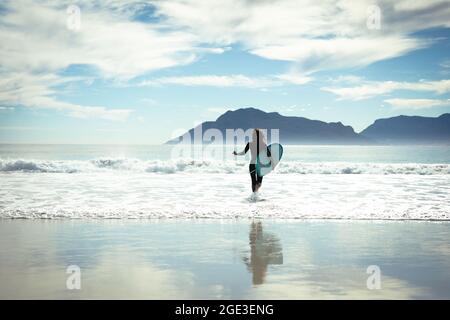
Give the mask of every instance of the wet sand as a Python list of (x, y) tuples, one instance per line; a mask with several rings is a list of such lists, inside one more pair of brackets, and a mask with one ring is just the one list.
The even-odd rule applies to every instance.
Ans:
[[(314, 220), (253, 220), (249, 219), (227, 220), (204, 219), (194, 220), (167, 219), (155, 220), (18, 220), (0, 219), (0, 299), (277, 299), (412, 299), (425, 298), (450, 299), (450, 222)], [(380, 270), (380, 289), (376, 289), (368, 278), (373, 280), (374, 274), (367, 274), (374, 266)], [(79, 267), (80, 273), (66, 273), (69, 266)], [(72, 289), (79, 279), (81, 289)]]

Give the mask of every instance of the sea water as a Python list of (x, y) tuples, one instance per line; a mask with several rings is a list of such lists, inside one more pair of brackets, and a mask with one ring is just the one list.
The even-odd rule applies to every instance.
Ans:
[(183, 147), (166, 145), (154, 146), (70, 145), (0, 145), (0, 218), (93, 218), (97, 219), (152, 218), (240, 218), (255, 217), (321, 219), (349, 219), (450, 220), (450, 146), (285, 146), (283, 158), (276, 170), (265, 177), (258, 197), (251, 197), (250, 177), (248, 173), (248, 157), (232, 157), (233, 146)]

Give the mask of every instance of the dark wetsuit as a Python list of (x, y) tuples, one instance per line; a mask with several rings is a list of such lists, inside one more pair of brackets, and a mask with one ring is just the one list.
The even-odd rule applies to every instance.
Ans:
[[(260, 145), (257, 142), (256, 144), (252, 142), (253, 143), (247, 143), (243, 153), (246, 154), (250, 148), (251, 150), (251, 154), (252, 158), (249, 165), (249, 170), (251, 178), (252, 184), (252, 191), (255, 192), (257, 183), (258, 184), (262, 184), (263, 177), (257, 175), (256, 166), (256, 162), (257, 156), (259, 153)], [(264, 144), (260, 147), (266, 148), (268, 156), (271, 157), (271, 155), (270, 150), (266, 147), (268, 146)]]

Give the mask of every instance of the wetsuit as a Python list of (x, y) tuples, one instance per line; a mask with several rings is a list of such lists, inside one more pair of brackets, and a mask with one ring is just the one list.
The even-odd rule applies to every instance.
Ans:
[[(243, 155), (247, 153), (250, 148), (251, 152), (251, 160), (249, 166), (249, 170), (251, 178), (252, 184), (252, 191), (255, 192), (257, 183), (258, 184), (262, 184), (263, 177), (257, 175), (256, 166), (256, 162), (257, 156), (259, 153), (260, 146), (259, 141), (255, 144), (254, 142), (250, 143), (247, 143), (247, 144), (244, 150)], [(267, 147), (267, 145), (262, 143), (261, 146), (262, 148), (266, 148), (268, 157), (272, 157), (270, 151)]]

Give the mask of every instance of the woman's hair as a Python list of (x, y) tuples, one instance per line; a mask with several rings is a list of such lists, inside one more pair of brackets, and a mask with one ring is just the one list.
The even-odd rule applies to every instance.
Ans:
[(255, 140), (259, 140), (259, 143), (266, 143), (265, 136), (262, 130), (258, 128), (255, 128), (253, 131), (253, 137), (255, 141), (254, 140), (255, 144), (257, 141)]

